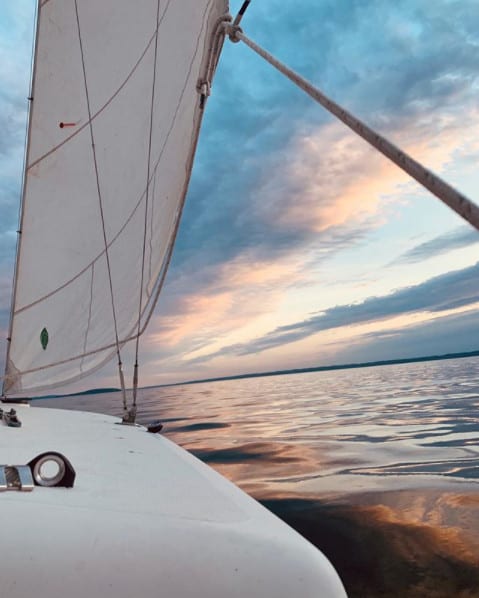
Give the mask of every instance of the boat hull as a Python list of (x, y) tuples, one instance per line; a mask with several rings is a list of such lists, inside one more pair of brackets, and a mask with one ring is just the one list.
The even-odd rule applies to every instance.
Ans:
[(47, 598), (165, 596), (176, 598), (207, 597), (343, 597), (345, 593), (337, 574), (321, 552), (254, 500), (190, 454), (160, 435), (150, 434), (142, 426), (123, 426), (113, 416), (24, 406), (17, 408), (22, 428), (2, 427), (0, 431), (1, 462), (11, 465), (24, 465), (39, 455), (49, 451), (62, 454), (74, 467), (76, 474), (74, 488), (37, 487), (31, 492), (9, 491), (1, 493), (2, 558), (0, 567), (2, 594), (11, 598), (33, 595)]

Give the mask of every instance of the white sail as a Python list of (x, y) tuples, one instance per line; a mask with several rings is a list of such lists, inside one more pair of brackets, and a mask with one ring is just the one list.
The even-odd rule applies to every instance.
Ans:
[(10, 341), (4, 389), (10, 395), (30, 392), (76, 380), (104, 364), (116, 351), (116, 334), (121, 345), (137, 333), (141, 299), (142, 327), (154, 305), (156, 290), (166, 270), (186, 191), (202, 113), (198, 82), (204, 79), (215, 41), (214, 32), (218, 20), (227, 13), (228, 0), (42, 0), (40, 4), (21, 228), (21, 239), (18, 252)]

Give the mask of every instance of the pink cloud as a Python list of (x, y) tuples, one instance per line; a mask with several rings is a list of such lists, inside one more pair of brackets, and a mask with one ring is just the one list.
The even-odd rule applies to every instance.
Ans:
[[(275, 226), (323, 232), (333, 227), (356, 224), (379, 213), (384, 200), (392, 196), (404, 198), (411, 194), (416, 185), (409, 176), (369, 146), (340, 123), (335, 122), (321, 127), (307, 135), (299, 135), (292, 140), (288, 149), (279, 156), (284, 165), (275, 164), (259, 189), (258, 212), (261, 217), (272, 219)], [(407, 128), (388, 131), (390, 139), (403, 147), (408, 153), (434, 171), (439, 172), (459, 158), (479, 151), (479, 111), (472, 107), (469, 111), (453, 116), (447, 114), (432, 121), (428, 118), (409, 123)]]
[(275, 309), (280, 298), (278, 291), (300, 279), (301, 261), (289, 256), (277, 261), (257, 260), (251, 262), (243, 257), (221, 265), (213, 282), (202, 287), (200, 291), (185, 295), (166, 313), (159, 313), (153, 324), (153, 330), (148, 336), (148, 345), (160, 344), (174, 346), (189, 335), (197, 333), (207, 334), (212, 340), (233, 330), (237, 330), (264, 313)]
[[(256, 216), (269, 222), (271, 227), (309, 231), (316, 234), (314, 244), (320, 243), (321, 235), (352, 229), (360, 224), (367, 227), (378, 226), (385, 220), (384, 208), (392, 201), (405, 201), (417, 192), (416, 184), (403, 172), (337, 122), (321, 127), (307, 135), (296, 135), (265, 172), (257, 191)], [(259, 260), (246, 253), (217, 267), (211, 282), (200, 286), (200, 290), (183, 295), (167, 312), (157, 316), (145, 347), (153, 353), (158, 346), (168, 347), (172, 356), (164, 365), (176, 369), (197, 350), (212, 354), (223, 345), (247, 341), (256, 337), (255, 325), (270, 314), (276, 313), (290, 285), (301, 285), (304, 281), (311, 237), (306, 237), (302, 250), (295, 246), (289, 254), (284, 252), (277, 258)], [(479, 151), (479, 113), (472, 109), (453, 118), (449, 114), (431, 123), (427, 118), (410, 123), (407, 128), (389, 132), (389, 137), (427, 166), (438, 172), (450, 166), (463, 152)], [(440, 132), (431, 136), (431, 130)]]

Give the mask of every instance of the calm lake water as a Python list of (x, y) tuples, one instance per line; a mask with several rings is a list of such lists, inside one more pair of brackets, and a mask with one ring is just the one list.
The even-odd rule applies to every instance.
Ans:
[[(479, 597), (479, 358), (463, 359), (248, 379), (149, 389), (141, 391), (139, 420), (163, 419), (165, 435), (189, 450), (247, 491), (319, 547), (335, 565), (350, 597)], [(44, 405), (120, 414), (121, 406), (118, 394), (41, 401)]]

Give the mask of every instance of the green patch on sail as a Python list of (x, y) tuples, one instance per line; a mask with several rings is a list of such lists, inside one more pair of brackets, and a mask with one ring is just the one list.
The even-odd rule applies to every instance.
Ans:
[(48, 344), (49, 339), (49, 335), (47, 329), (45, 328), (43, 328), (40, 334), (40, 341), (43, 349), (45, 350)]

